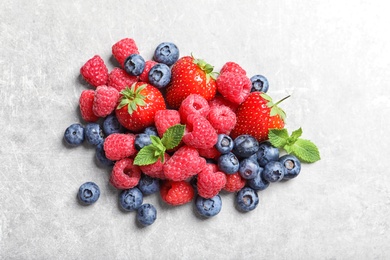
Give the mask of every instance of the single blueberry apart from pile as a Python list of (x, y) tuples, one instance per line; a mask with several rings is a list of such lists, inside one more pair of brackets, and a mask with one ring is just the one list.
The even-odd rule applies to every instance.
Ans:
[(151, 204), (147, 203), (140, 206), (137, 211), (137, 221), (144, 226), (148, 226), (152, 224), (153, 224), (157, 217), (157, 213), (156, 208)]
[(236, 196), (236, 203), (239, 210), (246, 212), (251, 211), (256, 208), (259, 202), (259, 200), (257, 192), (253, 189), (249, 187), (245, 187), (238, 191), (238, 192)]
[(126, 72), (130, 75), (135, 76), (139, 76), (143, 71), (145, 67), (145, 61), (143, 57), (141, 55), (137, 54), (132, 54), (128, 57), (127, 57), (124, 63), (124, 68)]
[(134, 211), (136, 210), (142, 205), (143, 201), (143, 195), (141, 191), (136, 187), (130, 189), (124, 190), (119, 194), (119, 204), (122, 209), (126, 211)]
[(267, 92), (269, 88), (269, 84), (267, 79), (264, 76), (260, 75), (256, 75), (250, 78), (252, 84), (251, 92), (257, 91), (266, 93)]
[(99, 124), (95, 123), (88, 123), (85, 127), (85, 135), (87, 140), (90, 144), (95, 146), (103, 142), (104, 141), (104, 137), (103, 132)]
[(138, 187), (144, 195), (147, 195), (152, 194), (158, 191), (159, 191), (159, 179), (150, 177), (150, 176), (143, 174), (138, 184)]
[(222, 171), (227, 174), (233, 174), (237, 172), (239, 168), (239, 161), (237, 157), (231, 152), (227, 153), (229, 154), (224, 154), (219, 157), (218, 160), (218, 168)]
[(169, 66), (173, 65), (178, 59), (179, 57), (179, 50), (177, 46), (173, 43), (169, 42), (163, 42), (158, 45), (154, 53), (153, 59), (158, 62), (161, 63), (165, 64)]
[(239, 164), (239, 173), (241, 176), (243, 178), (247, 180), (255, 178), (258, 174), (259, 176), (260, 168), (260, 167), (257, 162), (251, 159), (247, 158), (242, 160), (241, 160)]
[(250, 135), (245, 134), (239, 136), (234, 139), (234, 144), (233, 153), (239, 157), (244, 158), (250, 157), (252, 155), (257, 152), (259, 147), (259, 143), (254, 137)]
[(105, 154), (104, 147), (104, 142), (100, 143), (96, 146), (96, 157), (99, 162), (100, 163), (105, 166), (107, 166), (109, 167), (114, 165), (114, 161), (108, 159)]
[(99, 199), (100, 195), (100, 190), (98, 186), (98, 185), (93, 182), (86, 182), (80, 186), (78, 193), (78, 198), (81, 203), (85, 205), (90, 205), (94, 203)]
[(232, 151), (234, 144), (234, 143), (231, 137), (225, 134), (219, 134), (218, 137), (216, 145), (215, 143), (215, 148), (222, 154), (226, 154)]
[(301, 170), (301, 163), (299, 159), (293, 155), (289, 154), (287, 154), (280, 157), (279, 160), (285, 168), (286, 170), (285, 172), (284, 179), (290, 179), (294, 178), (298, 176)]
[(114, 114), (110, 114), (112, 115), (108, 115), (103, 122), (103, 130), (106, 136), (107, 136), (114, 133), (122, 133), (124, 132), (124, 128), (119, 122), (117, 118)]
[(259, 144), (259, 148), (257, 152), (257, 160), (260, 166), (263, 167), (269, 162), (272, 161), (277, 161), (279, 158), (279, 149), (275, 147), (274, 147), (268, 142), (266, 141)]
[(281, 162), (277, 161), (270, 161), (270, 162), (266, 164), (262, 173), (264, 179), (269, 182), (273, 183), (274, 182), (278, 182), (283, 179), (283, 178), (285, 174), (286, 170), (284, 166)]
[(222, 200), (219, 194), (215, 196), (207, 199), (200, 196), (197, 196), (195, 203), (196, 210), (199, 214), (200, 215), (207, 218), (212, 217), (218, 214), (221, 210), (222, 204)]
[(150, 137), (150, 136), (144, 133), (139, 133), (141, 134), (136, 134), (135, 139), (134, 145), (137, 150), (139, 151), (140, 150), (144, 147), (149, 145), (152, 144)]
[(170, 68), (166, 65), (162, 63), (158, 63), (152, 67), (148, 74), (148, 79), (150, 84), (157, 88), (163, 88), (167, 86), (170, 82), (171, 78), (171, 72)]
[(72, 146), (77, 146), (81, 144), (85, 139), (85, 130), (83, 125), (76, 123), (71, 125), (65, 130), (64, 137), (64, 141), (65, 139), (66, 143)]
[(263, 179), (262, 172), (263, 172), (263, 168), (260, 167), (259, 174), (255, 176), (255, 178), (248, 180), (247, 179), (247, 184), (253, 189), (257, 191), (261, 191), (267, 189), (269, 185), (269, 182)]

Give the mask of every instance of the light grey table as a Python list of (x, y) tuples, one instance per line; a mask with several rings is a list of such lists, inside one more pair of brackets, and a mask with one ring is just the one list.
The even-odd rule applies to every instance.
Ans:
[[(389, 226), (390, 204), (388, 156), (389, 152), (389, 70), (390, 44), (387, 25), (390, 21), (385, 1), (291, 1), (111, 1), (41, 1), (3, 0), (0, 5), (0, 118), (1, 122), (0, 157), (0, 259), (390, 259)], [(78, 96), (86, 87), (79, 79), (79, 70), (83, 63), (97, 53), (101, 55), (111, 70), (115, 65), (111, 56), (111, 45), (126, 36), (135, 39), (142, 55), (150, 59), (154, 49), (162, 41), (176, 42), (183, 55), (193, 54), (208, 61), (218, 70), (227, 61), (236, 61), (251, 75), (259, 73), (267, 76), (270, 82), (270, 94), (276, 99), (292, 94), (282, 105), (287, 114), (287, 127), (290, 131), (302, 126), (303, 137), (317, 143), (323, 159), (315, 164), (304, 165), (300, 176), (292, 181), (271, 185), (269, 189), (259, 193), (260, 203), (255, 211), (245, 214), (234, 209), (234, 194), (223, 194), (223, 208), (219, 215), (212, 219), (200, 220), (194, 213), (192, 204), (176, 207), (167, 207), (154, 194), (144, 199), (158, 208), (158, 220), (151, 226), (142, 229), (136, 225), (135, 214), (120, 212), (117, 201), (118, 192), (108, 184), (109, 170), (96, 166), (94, 159), (94, 150), (87, 145), (71, 149), (65, 147), (62, 138), (65, 127), (80, 120), (78, 113)], [(76, 200), (77, 189), (84, 181), (95, 181), (102, 189), (101, 199), (91, 207), (81, 207)]]

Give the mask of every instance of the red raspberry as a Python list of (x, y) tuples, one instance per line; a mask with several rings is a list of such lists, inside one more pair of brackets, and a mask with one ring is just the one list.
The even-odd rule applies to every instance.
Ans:
[(103, 60), (99, 55), (95, 55), (94, 57), (90, 59), (81, 67), (80, 72), (84, 79), (90, 84), (95, 87), (102, 85), (106, 85), (108, 80), (108, 70)]
[(207, 162), (204, 158), (200, 157), (198, 151), (194, 148), (186, 146), (182, 146), (173, 154), (169, 160), (167, 160), (163, 167), (165, 177), (170, 180), (177, 181), (186, 180), (200, 172)]
[(162, 137), (166, 130), (170, 127), (177, 124), (180, 124), (180, 115), (178, 111), (176, 110), (172, 110), (167, 109), (163, 110), (160, 110), (155, 113), (154, 122), (155, 120), (155, 126), (160, 137)]
[(110, 182), (115, 188), (120, 189), (129, 189), (134, 187), (138, 184), (141, 177), (141, 172), (140, 168), (136, 165), (133, 164), (133, 159), (129, 158), (125, 158), (116, 162), (113, 168), (110, 178)]
[(214, 147), (210, 147), (212, 148), (202, 149), (198, 149), (199, 155), (205, 158), (212, 159), (216, 159), (221, 155), (219, 151)]
[(193, 188), (191, 184), (187, 182), (183, 181), (176, 181), (167, 180), (163, 181), (160, 187), (160, 194), (163, 201), (171, 205), (175, 206), (184, 204), (190, 202), (194, 197), (195, 193)]
[(214, 167), (208, 164), (207, 165), (207, 166), (203, 168), (203, 170), (198, 174), (197, 179), (197, 188), (199, 196), (203, 197), (204, 198), (211, 198), (217, 195), (224, 187), (226, 183), (226, 177), (224, 173), (219, 171), (215, 172), (213, 170)]
[(93, 113), (93, 107), (95, 92), (94, 90), (83, 90), (81, 94), (79, 100), (79, 105), (82, 118), (87, 122), (95, 122), (100, 118)]
[(209, 101), (209, 103), (210, 109), (215, 106), (218, 106), (223, 105), (228, 107), (234, 112), (236, 111), (239, 105), (231, 102), (225, 98), (221, 95), (216, 95), (213, 99)]
[(218, 136), (215, 130), (207, 119), (200, 115), (194, 114), (190, 114), (187, 119), (187, 127), (186, 132), (183, 137), (182, 141), (189, 146), (196, 148), (205, 149), (213, 147), (216, 144)]
[(134, 144), (135, 140), (135, 135), (130, 133), (126, 134), (120, 133), (115, 133), (107, 136), (104, 142), (103, 146), (106, 157), (110, 160), (115, 161), (134, 155), (136, 151)]
[(112, 53), (115, 59), (119, 62), (120, 66), (124, 67), (124, 63), (126, 59), (126, 58), (132, 54), (139, 54), (138, 48), (134, 40), (130, 38), (124, 38), (119, 41), (112, 46)]
[(240, 104), (247, 98), (250, 93), (251, 87), (252, 85), (250, 80), (247, 76), (231, 72), (225, 72), (218, 77), (216, 81), (218, 91), (227, 99), (232, 102), (236, 104)]
[(126, 88), (127, 86), (130, 87), (134, 83), (138, 81), (138, 77), (127, 74), (125, 70), (115, 67), (110, 73), (108, 79), (108, 86), (113, 87), (119, 91), (119, 92)]
[(207, 100), (202, 96), (198, 94), (191, 94), (185, 98), (182, 102), (179, 108), (180, 117), (181, 117), (181, 122), (186, 123), (187, 119), (188, 116), (192, 114), (197, 114), (202, 116), (205, 117), (208, 115), (210, 108)]
[(148, 76), (149, 72), (153, 66), (157, 64), (157, 62), (152, 60), (149, 60), (145, 62), (145, 66), (143, 71), (139, 76), (139, 81), (149, 83), (149, 81)]
[(170, 158), (169, 154), (165, 153), (164, 158), (164, 163), (163, 163), (162, 163), (160, 158), (159, 157), (158, 161), (152, 164), (148, 165), (140, 166), (141, 171), (145, 174), (153, 178), (164, 179), (165, 179), (163, 168), (165, 162), (169, 160)]
[(246, 71), (238, 64), (234, 62), (226, 62), (223, 66), (220, 71), (220, 74), (222, 74), (226, 72), (231, 72), (243, 75), (246, 75)]
[(240, 190), (244, 187), (246, 183), (245, 179), (241, 177), (241, 175), (237, 172), (233, 174), (226, 174), (226, 184), (224, 188), (223, 189), (229, 192), (235, 192)]
[(99, 117), (105, 117), (113, 112), (116, 107), (119, 97), (119, 93), (115, 88), (106, 86), (98, 86), (96, 89), (94, 99), (93, 106), (92, 108), (95, 115)]
[(225, 134), (229, 135), (231, 131), (234, 127), (236, 123), (237, 119), (236, 118), (236, 114), (229, 108), (226, 106), (222, 105), (220, 106), (215, 106), (211, 108), (207, 118), (210, 123), (217, 132), (217, 134)]

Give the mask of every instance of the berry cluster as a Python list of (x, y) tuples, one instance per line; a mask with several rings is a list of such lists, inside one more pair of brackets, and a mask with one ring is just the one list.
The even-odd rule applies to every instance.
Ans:
[[(111, 168), (110, 184), (120, 190), (119, 205), (125, 211), (137, 211), (137, 220), (144, 226), (152, 224), (157, 216), (156, 208), (151, 204), (143, 203), (143, 197), (157, 192), (165, 203), (175, 206), (195, 201), (195, 207), (200, 216), (211, 217), (219, 213), (222, 205), (220, 192), (235, 193), (237, 207), (243, 211), (252, 211), (258, 204), (258, 191), (264, 190), (272, 183), (295, 178), (301, 171), (301, 162), (313, 162), (319, 160), (318, 148), (308, 140), (301, 139), (302, 130), (298, 129), (289, 136), (285, 127), (285, 113), (278, 106), (281, 101), (274, 103), (269, 95), (265, 94), (270, 86), (265, 76), (257, 75), (249, 78), (243, 68), (235, 62), (226, 62), (219, 73), (213, 72), (214, 68), (203, 60), (188, 56), (180, 57), (178, 48), (174, 43), (164, 42), (156, 47), (153, 57), (148, 61), (141, 55), (133, 39), (125, 38), (112, 45), (112, 54), (119, 64), (110, 73), (100, 55), (95, 55), (81, 67), (80, 74), (91, 87), (81, 92), (79, 106), (84, 124), (74, 123), (65, 130), (64, 139), (71, 146), (78, 146), (85, 141), (96, 148), (96, 159), (103, 165)], [(93, 204), (99, 198), (100, 190), (94, 182), (87, 182), (80, 187), (78, 197), (83, 204)], [(281, 151), (287, 151), (282, 156)]]

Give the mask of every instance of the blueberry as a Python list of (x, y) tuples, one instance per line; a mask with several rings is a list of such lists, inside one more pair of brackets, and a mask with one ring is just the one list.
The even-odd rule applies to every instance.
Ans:
[(95, 146), (104, 141), (103, 134), (103, 132), (99, 124), (95, 123), (88, 123), (85, 128), (85, 135), (88, 142), (90, 144)]
[(102, 165), (107, 166), (109, 167), (114, 165), (114, 161), (108, 159), (105, 154), (104, 147), (104, 142), (100, 143), (96, 146), (96, 157), (97, 159)]
[(233, 153), (229, 152), (228, 154), (224, 154), (219, 157), (218, 160), (218, 168), (222, 171), (227, 174), (233, 174), (237, 172), (239, 168), (239, 161), (238, 159)]
[(218, 137), (216, 145), (215, 143), (215, 148), (222, 154), (226, 154), (232, 151), (234, 144), (234, 143), (231, 137), (225, 134), (219, 134)]
[(257, 192), (253, 189), (249, 187), (245, 187), (238, 191), (238, 192), (236, 196), (236, 200), (237, 206), (240, 210), (245, 212), (250, 211), (256, 208), (259, 202), (259, 200)]
[(207, 218), (212, 217), (218, 214), (221, 210), (222, 204), (222, 200), (219, 194), (213, 197), (208, 199), (207, 199), (200, 196), (197, 196), (195, 203), (196, 209), (197, 212), (202, 216)]
[(269, 182), (263, 179), (262, 172), (263, 172), (263, 168), (260, 168), (259, 173), (259, 174), (255, 176), (255, 178), (248, 180), (247, 183), (251, 188), (257, 191), (261, 191), (266, 189), (269, 185)]
[(149, 72), (148, 77), (149, 83), (155, 87), (158, 88), (163, 88), (167, 86), (170, 82), (171, 78), (171, 72), (170, 68), (166, 65), (162, 63), (157, 63), (159, 64), (154, 65)]
[(124, 190), (119, 194), (119, 204), (122, 209), (126, 211), (132, 211), (136, 210), (142, 205), (143, 201), (143, 195), (141, 191), (136, 187), (130, 189)]
[(244, 158), (249, 157), (258, 151), (259, 145), (259, 143), (253, 136), (244, 134), (239, 136), (234, 139), (234, 144), (233, 153), (239, 157)]
[(112, 115), (108, 115), (103, 122), (103, 130), (106, 136), (107, 136), (114, 133), (122, 133), (124, 132), (124, 128), (119, 122), (117, 118), (114, 114), (110, 114)]
[(260, 75), (256, 75), (250, 78), (252, 84), (251, 92), (257, 91), (266, 93), (267, 92), (269, 88), (269, 84), (267, 79), (264, 76)]
[(150, 136), (144, 133), (139, 133), (141, 134), (136, 134), (135, 139), (134, 145), (137, 150), (139, 151), (140, 150), (144, 147), (149, 145), (152, 144), (150, 137)]
[(179, 57), (179, 50), (177, 46), (173, 43), (169, 42), (163, 42), (158, 45), (154, 53), (153, 59), (158, 62), (161, 63), (165, 64), (169, 66), (173, 65), (178, 59)]
[(281, 163), (278, 161), (271, 161), (266, 164), (262, 173), (264, 179), (269, 182), (277, 182), (283, 179), (283, 178), (285, 174), (286, 170), (282, 163)]
[(263, 142), (259, 144), (259, 148), (257, 154), (257, 160), (260, 166), (263, 167), (269, 162), (272, 161), (277, 161), (279, 158), (279, 149), (275, 147), (274, 147), (268, 142)]
[(151, 135), (158, 136), (158, 133), (156, 127), (152, 126), (148, 127), (146, 127), (144, 131), (144, 133), (150, 136)]
[(136, 76), (140, 75), (143, 71), (145, 67), (145, 61), (141, 55), (137, 54), (132, 54), (128, 57), (127, 57), (124, 63), (124, 68), (125, 70), (129, 75)]
[(257, 162), (248, 158), (247, 158), (240, 161), (239, 166), (239, 170), (238, 170), (242, 178), (247, 179), (247, 180), (255, 178), (258, 174), (259, 176), (260, 167)]
[(281, 162), (284, 166), (286, 170), (284, 177), (284, 179), (290, 179), (294, 178), (299, 175), (301, 168), (301, 164), (300, 160), (293, 155), (289, 154), (285, 154), (287, 155), (284, 155), (279, 158), (279, 162)]
[(85, 205), (90, 205), (94, 203), (99, 199), (100, 195), (100, 190), (98, 186), (98, 185), (93, 182), (87, 182), (83, 184), (79, 187), (78, 196), (78, 198), (81, 203)]
[(66, 143), (72, 146), (77, 146), (81, 144), (85, 139), (85, 130), (83, 125), (76, 123), (71, 125), (65, 130), (64, 137), (64, 141), (65, 139)]
[(157, 217), (157, 212), (155, 207), (151, 204), (149, 204), (148, 203), (140, 206), (137, 211), (137, 221), (144, 226), (148, 226), (152, 224), (153, 224)]
[(140, 189), (143, 194), (143, 195), (147, 195), (152, 194), (158, 191), (159, 189), (159, 180), (155, 178), (153, 178), (147, 175), (143, 174), (138, 184), (138, 188)]

